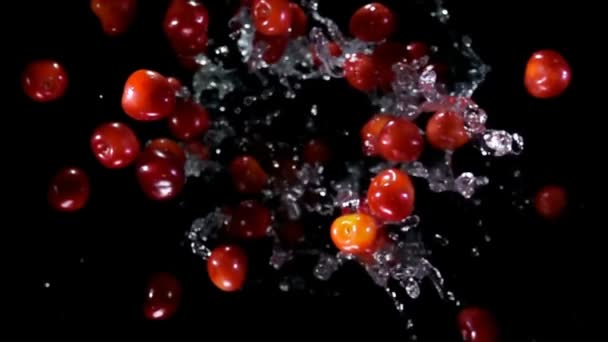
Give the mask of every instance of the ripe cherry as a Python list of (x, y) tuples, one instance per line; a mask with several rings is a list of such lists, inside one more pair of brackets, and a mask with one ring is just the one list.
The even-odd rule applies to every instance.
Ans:
[(236, 245), (221, 245), (213, 249), (207, 261), (207, 271), (210, 279), (214, 285), (223, 291), (230, 292), (240, 290), (243, 286), (246, 279), (248, 260), (245, 251)]
[(465, 128), (465, 122), (462, 116), (457, 113), (449, 111), (435, 113), (430, 119), (427, 124), (426, 131), (426, 136), (429, 143), (437, 149), (453, 151), (466, 144), (471, 139)]
[(296, 38), (305, 35), (307, 31), (308, 19), (304, 11), (298, 4), (294, 3), (289, 3), (289, 6), (291, 14), (291, 19), (290, 38)]
[[(342, 50), (340, 46), (336, 42), (332, 41), (328, 43), (328, 48), (330, 56), (335, 58), (341, 56), (343, 51)], [(313, 62), (314, 66), (320, 66), (322, 63), (314, 46), (312, 48), (312, 54)]]
[(245, 155), (243, 156), (239, 156), (233, 159), (230, 165), (230, 172), (236, 188), (239, 192), (246, 193), (258, 193), (265, 187), (268, 181), (268, 175), (262, 168), (257, 160), (250, 156)]
[(311, 164), (317, 164), (322, 165), (329, 161), (331, 154), (330, 150), (326, 143), (322, 140), (318, 139), (311, 139), (304, 147), (303, 154), (303, 158), (304, 162)]
[(151, 199), (156, 200), (168, 200), (177, 196), (181, 191), (185, 182), (184, 166), (171, 154), (155, 149), (146, 148), (140, 155), (137, 162), (137, 167), (136, 171), (139, 184), (144, 193)]
[(272, 216), (270, 210), (262, 204), (257, 201), (252, 200), (248, 200), (240, 203), (235, 207), (227, 209), (227, 213), (230, 217), (227, 227), (227, 231), (230, 236), (243, 239), (256, 239), (266, 237), (269, 228), (272, 222)]
[(137, 1), (135, 0), (91, 0), (90, 5), (92, 10), (100, 21), (104, 33), (110, 36), (114, 36), (119, 35), (127, 31), (135, 16)]
[(63, 96), (67, 89), (68, 83), (68, 77), (66, 72), (62, 66), (57, 62), (50, 60), (38, 60), (27, 65), (22, 76), (22, 86), (25, 94), (33, 100), (39, 102), (48, 102), (53, 101)]
[(176, 103), (175, 111), (168, 119), (169, 129), (176, 138), (183, 140), (189, 140), (197, 138), (209, 129), (211, 122), (209, 115), (206, 109), (196, 102), (190, 100), (178, 99)]
[(353, 36), (360, 40), (368, 42), (378, 42), (388, 38), (395, 30), (395, 17), (391, 9), (380, 3), (370, 3), (358, 9), (351, 18), (349, 26), (350, 32)]
[(287, 48), (289, 40), (289, 35), (278, 35), (274, 36), (264, 35), (258, 32), (256, 32), (254, 39), (254, 45), (258, 45), (262, 43), (266, 45), (264, 52), (262, 54), (262, 58), (265, 62), (269, 64), (273, 64), (279, 61), (284, 54)]
[(550, 220), (556, 219), (560, 216), (567, 205), (567, 193), (563, 187), (556, 185), (549, 185), (542, 188), (537, 192), (534, 203), (536, 209), (539, 215)]
[(187, 143), (184, 148), (186, 152), (187, 152), (192, 155), (201, 160), (209, 160), (210, 156), (210, 152), (208, 147), (201, 143), (196, 141), (192, 141)]
[(360, 53), (356, 53), (346, 60), (344, 64), (344, 75), (348, 83), (353, 87), (361, 91), (368, 92), (374, 90), (378, 85), (376, 70), (373, 59), (371, 56)]
[(277, 234), (281, 242), (288, 247), (292, 247), (296, 245), (301, 242), (304, 237), (304, 227), (301, 222), (297, 221), (289, 221), (280, 225), (277, 229)]
[(402, 118), (393, 118), (385, 125), (380, 134), (378, 141), (376, 145), (379, 153), (382, 157), (389, 161), (398, 162), (410, 162), (418, 159), (422, 152), (423, 148), (423, 139), (417, 126), (409, 120)]
[(122, 99), (122, 105), (123, 109), (128, 115), (137, 120), (148, 121), (163, 119), (171, 114), (175, 108), (176, 96), (174, 91), (171, 85), (165, 77), (156, 72), (148, 70), (138, 70), (129, 76), (124, 87)]
[(90, 194), (90, 184), (88, 176), (82, 169), (74, 167), (69, 167), (60, 170), (51, 180), (48, 192), (48, 201), (51, 207), (57, 211), (72, 212), (79, 210), (85, 206), (88, 201)]
[(256, 30), (265, 35), (284, 35), (289, 34), (292, 20), (291, 16), (292, 11), (288, 1), (286, 0), (253, 0), (251, 11)]
[(114, 169), (126, 167), (134, 162), (140, 151), (140, 144), (139, 140), (131, 128), (124, 124), (119, 122), (113, 122), (100, 125), (95, 130), (91, 138), (91, 147), (96, 158), (100, 161), (102, 165), (108, 168)]
[(497, 342), (499, 338), (497, 324), (492, 314), (483, 308), (475, 307), (467, 307), (460, 311), (458, 315), (458, 323), (464, 342)]
[(417, 60), (429, 54), (429, 49), (427, 45), (425, 43), (416, 41), (409, 44), (408, 44), (406, 48), (407, 52), (407, 58), (410, 60)]
[(168, 77), (167, 80), (168, 82), (176, 93), (180, 92), (181, 91), (183, 86), (180, 80), (174, 77)]
[(149, 320), (165, 320), (171, 318), (176, 312), (180, 304), (182, 289), (179, 281), (171, 274), (164, 272), (159, 272), (151, 276), (148, 282), (146, 292), (146, 298), (144, 304), (144, 316)]
[(187, 56), (194, 56), (206, 51), (208, 37), (209, 13), (204, 5), (192, 0), (173, 0), (170, 5), (165, 16), (163, 25), (164, 31), (171, 45), (178, 55)]
[(409, 176), (403, 172), (397, 169), (388, 169), (381, 172), (373, 178), (368, 189), (367, 198), (371, 214), (383, 220), (393, 222), (404, 220), (412, 213), (414, 206), (415, 193), (414, 188)]
[(569, 85), (571, 80), (571, 70), (569, 65), (565, 58), (555, 50), (541, 50), (533, 54), (528, 62), (525, 70), (524, 83), (528, 93), (534, 97), (544, 99), (556, 97), (563, 93)]
[(405, 59), (407, 55), (406, 45), (395, 42), (384, 42), (376, 47), (372, 55), (374, 66), (376, 67), (378, 80), (380, 87), (386, 91), (390, 90), (395, 76), (393, 69), (393, 65)]
[(170, 139), (164, 138), (158, 138), (151, 141), (146, 145), (145, 150), (157, 150), (174, 158), (178, 164), (183, 166), (186, 161), (186, 157), (184, 149), (178, 144), (174, 141)]
[(385, 125), (394, 117), (387, 114), (381, 114), (381, 113), (373, 116), (362, 128), (360, 134), (363, 146), (363, 151), (365, 155), (370, 156), (375, 156), (378, 152), (378, 144), (380, 135)]
[(368, 215), (359, 213), (340, 216), (331, 224), (331, 238), (335, 246), (342, 251), (352, 253), (363, 252), (374, 244), (378, 228), (374, 218)]

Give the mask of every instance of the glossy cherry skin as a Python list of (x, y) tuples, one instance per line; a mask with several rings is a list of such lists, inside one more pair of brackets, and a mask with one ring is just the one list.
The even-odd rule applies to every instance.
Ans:
[(542, 188), (537, 192), (534, 203), (537, 213), (547, 219), (552, 220), (557, 219), (563, 212), (567, 205), (567, 193), (563, 187), (556, 185), (549, 185)]
[(239, 156), (233, 159), (230, 165), (230, 172), (235, 186), (238, 191), (244, 193), (259, 193), (266, 185), (268, 181), (268, 176), (256, 159), (250, 156), (245, 155), (243, 156)]
[(374, 218), (368, 215), (360, 213), (355, 213), (341, 216), (334, 220), (330, 229), (331, 238), (335, 246), (341, 251), (351, 253), (359, 253), (364, 251), (373, 245), (376, 238), (378, 228)]
[(174, 77), (168, 77), (167, 80), (170, 85), (176, 93), (177, 95), (177, 92), (180, 92), (183, 86), (180, 80)]
[(156, 72), (148, 70), (138, 70), (129, 76), (124, 87), (122, 99), (122, 108), (128, 115), (134, 119), (142, 121), (148, 121), (159, 120), (165, 118), (171, 114), (175, 108), (176, 98), (174, 89), (165, 77)]
[(269, 228), (272, 222), (272, 215), (269, 209), (257, 201), (251, 200), (241, 202), (238, 206), (232, 208), (228, 208), (226, 213), (230, 216), (227, 228), (227, 232), (230, 236), (243, 239), (257, 239), (266, 237)]
[(405, 45), (397, 42), (384, 42), (376, 47), (372, 55), (377, 72), (378, 81), (381, 88), (386, 91), (390, 90), (395, 77), (393, 69), (393, 65), (404, 60), (407, 55), (407, 50)]
[(367, 199), (371, 214), (385, 221), (395, 222), (403, 220), (409, 216), (413, 212), (415, 195), (414, 187), (409, 176), (403, 172), (397, 169), (388, 169), (381, 172), (373, 178), (368, 189)]
[(475, 307), (469, 307), (462, 309), (458, 315), (458, 323), (464, 342), (499, 342), (499, 336), (497, 324), (492, 314), (483, 308)]
[(461, 115), (450, 111), (446, 111), (444, 112), (438, 112), (433, 115), (427, 123), (426, 132), (426, 138), (431, 145), (437, 149), (453, 151), (466, 144), (471, 139), (465, 128), (465, 122)]
[(425, 43), (416, 41), (409, 44), (408, 44), (406, 48), (407, 52), (407, 58), (410, 60), (416, 60), (428, 55), (429, 53), (429, 49), (427, 45)]
[(292, 10), (288, 1), (286, 0), (253, 0), (251, 9), (252, 17), (256, 30), (265, 35), (284, 35), (289, 34), (292, 22)]
[(395, 117), (387, 114), (382, 114), (380, 113), (373, 116), (362, 128), (360, 134), (362, 142), (364, 155), (371, 156), (377, 155), (378, 151), (378, 146), (377, 146), (381, 132), (389, 121)]
[(207, 271), (210, 279), (214, 285), (222, 291), (233, 292), (241, 289), (245, 282), (247, 273), (248, 259), (245, 251), (236, 245), (221, 245), (213, 249), (207, 261)]
[(303, 154), (303, 158), (304, 162), (311, 164), (317, 164), (322, 165), (328, 162), (331, 156), (330, 150), (326, 143), (322, 140), (318, 139), (312, 139), (308, 141), (304, 147)]
[(279, 61), (284, 54), (287, 48), (289, 40), (289, 35), (280, 35), (272, 36), (264, 35), (258, 32), (256, 32), (254, 39), (254, 45), (258, 45), (262, 43), (266, 45), (265, 49), (262, 55), (262, 59), (269, 64), (273, 64)]
[(210, 152), (208, 147), (201, 143), (196, 141), (193, 141), (188, 143), (184, 146), (185, 151), (201, 160), (209, 160), (210, 156)]
[(348, 83), (354, 88), (364, 92), (370, 92), (377, 88), (378, 83), (376, 70), (373, 59), (371, 56), (359, 53), (356, 53), (346, 60), (344, 64), (344, 75)]
[(190, 100), (178, 99), (176, 105), (174, 113), (169, 118), (168, 123), (170, 132), (177, 138), (183, 140), (191, 140), (199, 137), (209, 129), (211, 122), (209, 114), (207, 110), (199, 104)]
[(124, 124), (119, 122), (113, 122), (100, 125), (95, 130), (91, 138), (91, 148), (95, 156), (100, 163), (107, 168), (116, 169), (125, 167), (133, 163), (137, 157), (140, 151), (140, 144), (139, 140), (131, 128)]
[(295, 38), (306, 35), (307, 31), (308, 19), (306, 14), (302, 8), (298, 4), (294, 3), (289, 3), (289, 6), (291, 14), (291, 20), (290, 37)]
[(544, 99), (557, 97), (563, 93), (568, 87), (571, 81), (571, 70), (569, 65), (565, 58), (559, 52), (552, 50), (541, 50), (532, 55), (527, 64), (524, 77), (524, 83), (528, 93), (534, 97)]
[(396, 19), (391, 9), (380, 3), (370, 3), (358, 9), (351, 17), (349, 27), (351, 35), (362, 41), (371, 42), (378, 42), (386, 39), (395, 31), (396, 23), (395, 24)]
[(149, 320), (165, 320), (171, 318), (176, 312), (181, 302), (182, 290), (180, 282), (172, 274), (164, 272), (160, 272), (151, 276), (148, 282), (146, 292), (146, 298), (144, 304), (144, 316)]
[(50, 206), (57, 211), (68, 212), (78, 211), (84, 207), (88, 201), (90, 196), (90, 184), (89, 177), (82, 169), (74, 167), (69, 167), (60, 170), (51, 180), (48, 192), (48, 201)]
[(110, 36), (114, 36), (122, 34), (127, 31), (135, 16), (136, 10), (137, 0), (91, 0), (90, 5), (92, 10), (100, 21), (104, 33)]
[(189, 0), (172, 0), (164, 19), (163, 27), (165, 34), (168, 38), (171, 45), (178, 55), (193, 56), (205, 52), (207, 45), (208, 37), (209, 13), (204, 5), (195, 1)]
[(141, 188), (148, 198), (155, 200), (169, 200), (174, 198), (182, 191), (185, 181), (185, 174), (183, 165), (175, 158), (171, 154), (155, 149), (150, 149), (146, 148), (141, 154), (137, 162), (136, 172), (138, 181)]
[(146, 145), (145, 150), (157, 150), (174, 158), (179, 165), (184, 165), (186, 161), (186, 157), (184, 149), (180, 145), (174, 141), (170, 139), (164, 138), (158, 138), (151, 141)]
[(402, 118), (393, 118), (385, 125), (380, 134), (377, 144), (377, 148), (380, 155), (387, 160), (395, 162), (409, 162), (417, 160), (420, 156), (423, 150), (423, 139), (417, 126), (409, 120)]
[(22, 86), (25, 94), (33, 100), (39, 102), (48, 102), (56, 100), (64, 95), (68, 86), (68, 76), (64, 68), (58, 62), (50, 60), (38, 60), (27, 65), (22, 75)]

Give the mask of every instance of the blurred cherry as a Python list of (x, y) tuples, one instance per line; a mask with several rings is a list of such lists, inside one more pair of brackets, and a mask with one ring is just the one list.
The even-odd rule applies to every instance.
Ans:
[(209, 129), (211, 122), (208, 111), (202, 106), (194, 101), (182, 99), (177, 99), (176, 106), (174, 111), (168, 119), (169, 129), (176, 138), (183, 140), (191, 140), (199, 137)]
[(424, 43), (422, 42), (416, 41), (409, 44), (408, 44), (406, 48), (407, 52), (407, 55), (406, 55), (409, 60), (416, 60), (420, 59), (425, 56), (429, 55), (429, 50), (428, 46)]
[(82, 209), (88, 201), (90, 194), (90, 184), (88, 176), (82, 169), (74, 167), (67, 167), (58, 171), (51, 181), (48, 192), (48, 201), (50, 206), (57, 211), (72, 212)]
[(140, 151), (140, 144), (139, 140), (131, 128), (124, 124), (119, 122), (113, 122), (99, 125), (93, 133), (90, 144), (95, 156), (102, 165), (108, 168), (114, 169), (126, 167), (134, 162)]
[(368, 189), (368, 193), (367, 198), (371, 214), (382, 220), (393, 222), (400, 221), (410, 216), (414, 208), (415, 191), (409, 176), (402, 171), (395, 169), (388, 169), (381, 172), (372, 179)]
[(212, 250), (211, 254), (207, 260), (207, 271), (210, 279), (214, 285), (222, 291), (233, 292), (241, 289), (245, 283), (247, 272), (247, 266), (248, 264), (246, 252), (237, 245), (220, 245)]
[(351, 35), (362, 41), (371, 42), (378, 42), (386, 39), (395, 31), (396, 25), (395, 21), (396, 21), (393, 11), (384, 5), (379, 3), (370, 3), (358, 9), (351, 17), (349, 27)]
[(434, 114), (427, 123), (426, 132), (427, 139), (430, 144), (437, 149), (453, 151), (466, 144), (471, 139), (465, 128), (465, 122), (462, 116), (454, 112), (448, 111), (446, 112), (438, 112)]
[(289, 6), (291, 14), (291, 20), (290, 37), (295, 38), (306, 35), (307, 31), (308, 19), (306, 14), (302, 8), (298, 4), (294, 3), (289, 3)]
[[(338, 57), (342, 55), (342, 50), (340, 46), (336, 42), (332, 41), (328, 43), (328, 49), (330, 57)], [(313, 65), (318, 67), (323, 63), (320, 59), (316, 49), (313, 45), (310, 51), (312, 51)]]
[(291, 248), (301, 242), (304, 237), (304, 227), (302, 223), (298, 221), (287, 221), (278, 226), (277, 231), (276, 231), (281, 243)]
[(226, 231), (230, 236), (243, 239), (256, 239), (266, 237), (269, 228), (272, 222), (272, 215), (269, 209), (259, 202), (254, 200), (248, 200), (240, 203), (235, 207), (227, 208), (227, 213), (230, 217)]
[(91, 9), (98, 18), (101, 24), (104, 33), (110, 36), (114, 36), (122, 34), (127, 31), (135, 16), (137, 4), (137, 0), (91, 0), (90, 3)]
[(383, 90), (387, 91), (391, 90), (395, 75), (394, 76), (393, 65), (404, 60), (407, 55), (407, 50), (405, 45), (397, 42), (384, 42), (376, 47), (372, 55), (374, 67), (376, 67), (378, 80), (380, 86)]
[(144, 316), (149, 320), (165, 320), (171, 318), (176, 312), (180, 304), (182, 291), (180, 283), (173, 275), (165, 272), (160, 272), (151, 276), (148, 282), (146, 292), (146, 298), (144, 304)]
[(314, 165), (315, 164), (323, 165), (329, 161), (331, 153), (327, 144), (323, 140), (317, 139), (311, 139), (305, 144), (303, 152), (303, 158), (304, 162)]
[(354, 88), (364, 92), (370, 92), (377, 88), (378, 84), (376, 69), (373, 59), (371, 56), (360, 53), (357, 53), (350, 56), (344, 63), (344, 76), (348, 83)]
[(139, 184), (144, 193), (151, 199), (156, 200), (167, 200), (175, 198), (182, 191), (185, 181), (184, 165), (171, 154), (160, 150), (150, 148), (146, 148), (140, 155), (137, 162), (137, 167), (136, 171)]
[(476, 307), (467, 307), (462, 309), (458, 315), (458, 323), (464, 342), (498, 342), (499, 339), (498, 328), (495, 320), (491, 313), (482, 308)]
[(167, 80), (170, 85), (176, 93), (180, 92), (183, 86), (180, 80), (174, 77), (168, 77)]
[(174, 141), (170, 139), (166, 138), (158, 138), (151, 141), (146, 145), (145, 150), (157, 150), (170, 156), (176, 160), (179, 165), (184, 165), (186, 161), (186, 157), (184, 149), (180, 145)]
[(395, 117), (388, 114), (379, 113), (373, 116), (362, 128), (360, 134), (363, 145), (363, 151), (365, 155), (370, 156), (375, 156), (378, 152), (378, 148), (379, 138), (382, 131), (387, 123)]
[(56, 100), (64, 95), (68, 86), (68, 76), (64, 68), (58, 62), (50, 60), (37, 60), (27, 65), (22, 75), (22, 86), (25, 94), (33, 100), (39, 102), (48, 102)]
[(193, 142), (188, 142), (185, 146), (185, 151), (201, 160), (209, 160), (210, 156), (210, 152), (208, 147), (201, 143), (196, 141), (191, 141)]
[(537, 192), (534, 203), (536, 209), (539, 215), (547, 219), (552, 220), (559, 218), (567, 205), (567, 193), (563, 187), (556, 185), (549, 185), (543, 187)]
[(148, 70), (138, 70), (130, 75), (125, 84), (122, 99), (122, 105), (123, 109), (128, 115), (137, 120), (146, 121), (159, 120), (165, 118), (171, 114), (175, 108), (176, 97), (174, 89), (165, 77), (156, 72)]
[(253, 22), (257, 31), (265, 35), (285, 35), (289, 33), (292, 21), (292, 11), (288, 0), (253, 0), (251, 10)]
[(209, 14), (205, 6), (197, 1), (189, 0), (172, 0), (165, 16), (163, 26), (165, 34), (168, 38), (171, 45), (178, 55), (189, 56), (194, 56), (206, 51), (208, 38), (207, 34), (209, 22)]
[(268, 181), (268, 176), (256, 159), (251, 156), (244, 155), (235, 157), (230, 164), (230, 172), (236, 188), (239, 192), (246, 193), (259, 193), (266, 185)]
[(266, 46), (264, 51), (262, 57), (265, 62), (269, 64), (273, 64), (279, 61), (284, 54), (287, 48), (289, 40), (289, 35), (273, 35), (275, 36), (266, 35), (256, 32), (254, 39), (254, 45), (258, 45), (263, 42)]
[(535, 52), (530, 58), (525, 69), (524, 83), (528, 93), (534, 97), (544, 99), (557, 97), (563, 93), (569, 86), (571, 79), (571, 70), (569, 65), (565, 58), (559, 52), (552, 50), (543, 50)]
[(406, 119), (395, 117), (386, 123), (380, 134), (376, 147), (380, 155), (389, 161), (396, 162), (409, 162), (417, 160), (423, 151), (423, 139), (420, 133), (417, 125)]

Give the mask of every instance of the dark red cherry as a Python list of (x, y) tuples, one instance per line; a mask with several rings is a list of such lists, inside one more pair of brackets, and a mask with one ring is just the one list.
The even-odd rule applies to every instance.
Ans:
[(469, 307), (462, 309), (458, 316), (458, 323), (464, 342), (498, 342), (499, 337), (497, 324), (492, 314), (488, 311), (482, 308), (476, 307)]
[(90, 194), (90, 184), (88, 176), (82, 169), (74, 167), (69, 167), (60, 170), (51, 180), (48, 192), (48, 201), (50, 206), (57, 211), (72, 212), (79, 210), (85, 206), (88, 201)]
[(262, 55), (262, 59), (269, 64), (273, 64), (279, 61), (284, 54), (287, 48), (289, 40), (289, 35), (278, 35), (272, 36), (266, 35), (256, 32), (254, 39), (254, 45), (258, 46), (261, 44), (265, 44), (266, 46), (264, 51)]
[(174, 113), (169, 118), (169, 129), (176, 138), (183, 140), (191, 140), (199, 137), (209, 129), (211, 122), (208, 111), (202, 106), (194, 101), (182, 99), (178, 99), (176, 105)]
[(250, 156), (245, 155), (239, 156), (233, 159), (230, 165), (230, 172), (236, 188), (239, 192), (246, 193), (258, 193), (265, 187), (268, 181), (268, 176), (256, 159)]
[(167, 80), (176, 93), (181, 91), (181, 90), (183, 86), (180, 80), (174, 77), (168, 77)]
[(246, 253), (243, 249), (236, 245), (221, 245), (213, 249), (207, 261), (207, 271), (210, 279), (214, 285), (222, 291), (233, 292), (241, 289), (245, 283), (247, 272), (248, 262)]
[(371, 214), (380, 219), (386, 221), (394, 222), (404, 220), (413, 212), (415, 195), (414, 188), (409, 176), (403, 172), (397, 169), (388, 169), (381, 172), (373, 178), (368, 189), (367, 199)]
[(344, 63), (344, 76), (349, 84), (354, 88), (364, 92), (369, 92), (377, 88), (378, 84), (376, 69), (373, 58), (371, 56), (360, 53), (357, 53), (350, 56)]
[[(334, 57), (338, 57), (342, 55), (342, 50), (340, 46), (336, 42), (332, 41), (330, 42), (329, 43), (328, 48), (330, 56)], [(312, 52), (313, 64), (318, 67), (322, 64), (322, 62), (319, 57), (317, 51), (314, 46), (311, 48)]]
[(149, 320), (165, 320), (171, 318), (176, 312), (180, 304), (182, 291), (180, 283), (173, 275), (165, 272), (160, 272), (151, 276), (148, 282), (146, 292), (146, 296), (144, 304), (144, 316)]
[(135, 16), (137, 1), (135, 0), (91, 0), (90, 5), (92, 10), (100, 21), (104, 33), (110, 36), (114, 36), (119, 35), (127, 31)]
[(201, 143), (196, 141), (192, 141), (194, 142), (189, 142), (184, 146), (185, 151), (201, 160), (208, 160), (210, 157), (210, 152), (208, 147)]
[(237, 238), (248, 239), (256, 239), (266, 237), (269, 228), (272, 222), (272, 216), (270, 210), (262, 204), (257, 201), (251, 200), (241, 202), (238, 206), (228, 209), (227, 213), (230, 217), (228, 222), (227, 231), (229, 235)]
[(251, 9), (252, 17), (256, 30), (257, 31), (265, 35), (284, 35), (288, 34), (291, 26), (291, 15), (292, 11), (289, 4), (288, 0), (253, 0)]
[(372, 56), (377, 72), (378, 81), (381, 88), (386, 91), (390, 90), (392, 87), (392, 83), (395, 77), (393, 69), (393, 65), (404, 60), (407, 55), (407, 50), (405, 45), (397, 42), (384, 42), (375, 48)]
[(174, 141), (170, 139), (164, 138), (158, 138), (149, 142), (146, 146), (145, 150), (149, 150), (153, 149), (161, 151), (161, 152), (169, 155), (177, 161), (180, 165), (184, 165), (186, 161), (186, 157), (184, 149), (180, 145)]
[(381, 132), (376, 146), (379, 153), (382, 157), (389, 161), (398, 162), (410, 162), (418, 159), (422, 152), (423, 148), (423, 139), (417, 126), (409, 120), (402, 118), (393, 118), (385, 125)]
[(302, 8), (298, 4), (294, 3), (289, 3), (289, 7), (291, 12), (291, 20), (290, 37), (295, 38), (306, 35), (307, 31), (308, 19), (306, 14)]
[(198, 2), (190, 0), (172, 0), (165, 16), (163, 25), (164, 31), (171, 45), (178, 55), (191, 56), (195, 56), (206, 51), (208, 38), (207, 34), (209, 22), (209, 14), (205, 6)]
[(379, 113), (373, 116), (362, 128), (360, 134), (363, 145), (363, 151), (365, 155), (370, 156), (375, 156), (378, 152), (378, 146), (380, 135), (382, 131), (386, 125), (390, 120), (394, 118), (392, 115)]
[(138, 70), (130, 75), (125, 84), (122, 99), (122, 106), (124, 111), (131, 117), (137, 120), (144, 121), (148, 121), (159, 120), (165, 118), (171, 114), (175, 108), (176, 96), (174, 89), (166, 78), (160, 74), (156, 72), (148, 70)]
[(144, 193), (151, 199), (156, 200), (168, 200), (176, 197), (182, 191), (185, 181), (185, 174), (183, 165), (175, 157), (168, 153), (155, 149), (150, 149), (146, 148), (141, 154), (138, 159), (136, 172), (139, 184)]
[(311, 139), (304, 147), (303, 154), (303, 158), (304, 162), (311, 164), (318, 164), (322, 165), (328, 162), (331, 156), (330, 150), (327, 144), (323, 140), (317, 139)]
[(384, 5), (379, 3), (370, 3), (358, 9), (351, 17), (349, 26), (350, 32), (353, 36), (360, 40), (368, 42), (378, 42), (387, 39), (395, 30), (396, 25), (393, 11)]
[(407, 45), (406, 50), (407, 48), (407, 58), (410, 60), (416, 60), (428, 55), (429, 51), (428, 47), (425, 43), (416, 41)]
[(540, 189), (537, 193), (534, 202), (535, 207), (539, 215), (547, 219), (552, 220), (556, 219), (560, 216), (567, 205), (567, 193), (563, 187), (556, 185), (549, 185)]
[(124, 124), (119, 122), (113, 122), (100, 125), (95, 130), (91, 138), (91, 147), (95, 156), (101, 164), (108, 168), (114, 169), (126, 167), (134, 162), (140, 151), (140, 144), (139, 140), (131, 128)]
[(33, 100), (39, 102), (48, 102), (53, 101), (63, 96), (67, 89), (68, 85), (68, 76), (64, 68), (58, 62), (50, 60), (38, 60), (27, 65), (22, 76), (22, 86), (25, 94)]

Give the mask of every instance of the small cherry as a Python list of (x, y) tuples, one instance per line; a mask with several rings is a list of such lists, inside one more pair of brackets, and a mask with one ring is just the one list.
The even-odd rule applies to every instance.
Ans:
[(429, 50), (428, 46), (424, 43), (422, 42), (416, 41), (409, 44), (408, 44), (406, 48), (407, 52), (407, 56), (408, 60), (417, 60), (429, 54)]
[(226, 228), (229, 235), (237, 238), (246, 239), (257, 239), (266, 237), (269, 228), (272, 222), (272, 215), (269, 209), (257, 201), (253, 200), (242, 201), (238, 206), (228, 209), (227, 213), (230, 217)]
[(266, 46), (264, 51), (262, 57), (265, 62), (269, 64), (273, 64), (279, 61), (284, 54), (287, 48), (289, 40), (289, 35), (276, 35), (274, 36), (266, 35), (256, 32), (254, 39), (254, 45), (258, 45), (263, 42)]
[(375, 219), (368, 215), (360, 213), (355, 213), (341, 216), (335, 219), (331, 226), (330, 232), (333, 243), (339, 250), (350, 253), (357, 253), (362, 252), (371, 247), (376, 239), (376, 236), (378, 228)]
[(192, 141), (187, 143), (184, 148), (186, 152), (187, 152), (192, 155), (201, 160), (209, 160), (210, 156), (210, 152), (208, 147), (201, 143), (196, 141)]
[(395, 77), (393, 69), (393, 65), (404, 60), (407, 55), (406, 45), (395, 42), (384, 42), (376, 47), (372, 55), (377, 72), (378, 81), (380, 86), (383, 90), (388, 91), (392, 88), (392, 83)]
[(395, 31), (396, 25), (395, 21), (396, 21), (393, 11), (384, 5), (379, 3), (370, 3), (358, 9), (351, 17), (349, 26), (350, 32), (353, 36), (362, 41), (369, 42), (379, 42), (386, 39)]
[(360, 53), (357, 53), (350, 56), (344, 63), (344, 75), (348, 83), (354, 88), (364, 92), (369, 92), (377, 88), (378, 84), (376, 69), (373, 58), (371, 56)]
[(133, 163), (137, 157), (140, 151), (140, 144), (139, 140), (131, 128), (124, 124), (119, 122), (113, 122), (100, 125), (95, 130), (91, 138), (91, 147), (95, 156), (103, 166), (113, 169), (122, 168), (127, 166)]
[(289, 3), (289, 6), (291, 14), (291, 18), (290, 37), (295, 38), (306, 35), (308, 22), (308, 19), (304, 11), (298, 4), (294, 3)]
[(368, 189), (367, 199), (371, 214), (380, 219), (386, 221), (395, 222), (403, 220), (409, 216), (413, 212), (415, 195), (414, 187), (409, 176), (403, 172), (397, 169), (388, 169), (381, 172), (373, 178)]
[(571, 79), (571, 70), (569, 65), (565, 58), (559, 52), (552, 50), (542, 50), (534, 53), (530, 58), (525, 69), (524, 83), (528, 93), (534, 97), (544, 99), (553, 98), (562, 94), (569, 86)]
[(124, 111), (131, 117), (137, 120), (144, 121), (148, 121), (159, 120), (165, 118), (171, 114), (175, 107), (176, 97), (174, 89), (165, 77), (156, 72), (148, 70), (138, 70), (129, 76), (125, 84), (122, 99), (122, 106)]
[(567, 193), (563, 187), (556, 185), (549, 185), (542, 188), (537, 192), (534, 203), (537, 213), (546, 219), (550, 220), (554, 220), (560, 217), (567, 205)]
[(467, 307), (462, 309), (458, 315), (458, 323), (464, 342), (498, 342), (499, 337), (497, 324), (492, 314), (483, 308), (475, 307)]
[(251, 10), (253, 20), (256, 30), (265, 35), (284, 35), (288, 34), (292, 23), (292, 11), (290, 4), (287, 0), (253, 0)]
[(91, 0), (90, 5), (92, 10), (99, 20), (103, 29), (104, 33), (110, 36), (114, 36), (122, 34), (127, 31), (135, 16), (137, 0)]
[(221, 245), (213, 249), (207, 261), (207, 271), (210, 279), (214, 285), (222, 291), (233, 292), (242, 289), (246, 279), (248, 261), (245, 251), (237, 245)]
[(180, 304), (182, 289), (179, 281), (171, 274), (164, 272), (160, 272), (152, 275), (149, 280), (146, 291), (146, 298), (144, 304), (144, 316), (149, 320), (165, 320), (171, 318), (176, 312)]
[(421, 155), (423, 148), (423, 139), (417, 126), (409, 120), (402, 118), (393, 118), (385, 125), (380, 134), (378, 141), (376, 145), (379, 153), (382, 157), (389, 161), (396, 162), (409, 162), (417, 160)]
[(205, 52), (207, 45), (208, 37), (209, 13), (204, 5), (192, 0), (173, 0), (168, 9), (165, 16), (163, 26), (165, 34), (168, 38), (171, 45), (178, 55), (193, 56)]
[(191, 140), (199, 137), (210, 128), (211, 122), (208, 111), (202, 105), (190, 100), (178, 99), (173, 113), (169, 118), (168, 123), (170, 132), (177, 138), (183, 140)]
[(257, 160), (251, 156), (243, 155), (244, 156), (239, 156), (233, 159), (230, 165), (230, 171), (233, 181), (237, 190), (242, 193), (259, 193), (266, 185), (268, 181), (268, 175), (262, 168)]
[(57, 211), (72, 212), (82, 209), (86, 204), (90, 196), (90, 182), (88, 177), (82, 169), (74, 167), (67, 167), (58, 171), (51, 181), (48, 192), (48, 201), (51, 207)]
[(461, 115), (457, 113), (449, 111), (444, 112), (438, 112), (434, 114), (427, 123), (426, 132), (427, 139), (430, 144), (437, 149), (453, 151), (466, 144), (471, 139), (465, 128), (465, 122)]
[(186, 161), (186, 157), (184, 149), (177, 143), (173, 140), (166, 138), (158, 138), (151, 141), (146, 145), (145, 150), (157, 150), (174, 158), (179, 165), (184, 165)]
[(326, 143), (322, 140), (318, 139), (311, 139), (304, 147), (303, 154), (303, 158), (304, 162), (314, 165), (315, 164), (323, 165), (329, 161), (331, 154), (330, 150)]
[(379, 113), (373, 116), (362, 128), (360, 134), (363, 146), (363, 153), (368, 156), (375, 156), (378, 152), (378, 144), (380, 135), (382, 131), (388, 122), (394, 118), (392, 115)]
[(25, 94), (33, 100), (39, 102), (48, 102), (56, 100), (64, 95), (68, 86), (68, 76), (64, 68), (58, 62), (50, 60), (38, 60), (27, 65), (22, 75), (22, 86)]
[(148, 198), (155, 200), (169, 200), (174, 198), (182, 191), (185, 181), (185, 174), (183, 164), (172, 155), (161, 150), (146, 148), (140, 155), (137, 162), (136, 172), (139, 185)]

